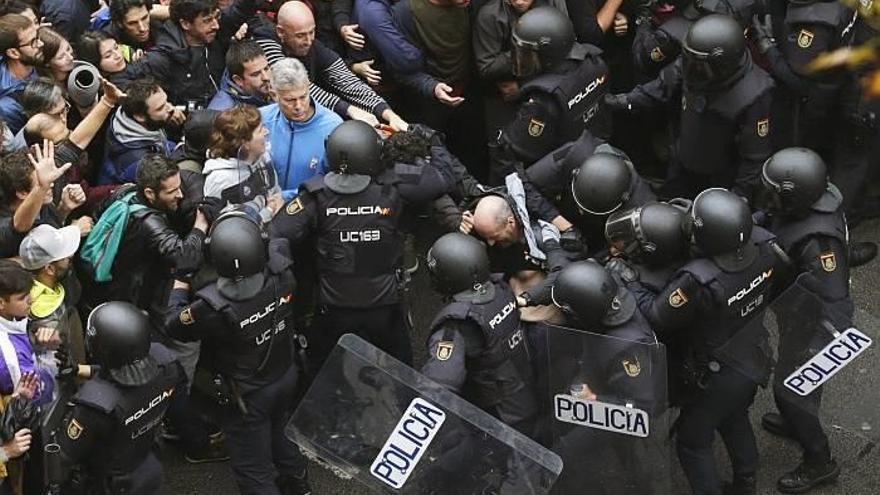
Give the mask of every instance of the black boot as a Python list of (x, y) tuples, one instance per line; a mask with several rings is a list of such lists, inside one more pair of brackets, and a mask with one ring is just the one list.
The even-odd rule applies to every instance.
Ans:
[(850, 244), (849, 249), (849, 264), (851, 268), (863, 265), (874, 259), (878, 253), (878, 247), (876, 243), (872, 242), (855, 242)]
[(726, 483), (723, 489), (723, 495), (757, 495), (756, 484), (756, 476), (736, 476), (731, 483)]
[(778, 413), (773, 412), (764, 414), (761, 420), (761, 424), (764, 429), (770, 433), (779, 436), (791, 439), (795, 437), (789, 426), (782, 416)]
[(804, 493), (819, 485), (836, 481), (840, 473), (840, 467), (833, 458), (829, 461), (817, 464), (813, 464), (805, 462), (801, 463), (794, 471), (787, 473), (780, 478), (777, 483), (777, 488), (780, 492), (788, 494), (797, 494)]
[(313, 492), (308, 481), (308, 472), (306, 471), (300, 476), (285, 476), (278, 479), (277, 484), (280, 490), (283, 495), (309, 495)]

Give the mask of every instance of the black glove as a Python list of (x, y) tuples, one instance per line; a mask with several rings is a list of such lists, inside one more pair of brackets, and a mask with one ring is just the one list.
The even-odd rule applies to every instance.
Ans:
[(604, 101), (607, 106), (612, 110), (619, 111), (631, 111), (632, 107), (629, 102), (626, 94), (606, 94), (604, 97)]
[(560, 233), (560, 244), (563, 250), (578, 253), (586, 251), (586, 245), (580, 232), (574, 227), (570, 227), (570, 228)]
[(769, 14), (763, 15), (763, 21), (757, 14), (752, 17), (752, 31), (760, 53), (764, 54), (772, 48), (776, 46), (776, 41), (773, 35), (773, 31), (771, 17)]
[(77, 378), (78, 372), (78, 364), (73, 360), (65, 346), (61, 346), (55, 353), (55, 358), (58, 363), (58, 371), (56, 377), (57, 381), (62, 383), (73, 384)]
[(197, 208), (204, 214), (209, 225), (213, 224), (216, 219), (226, 205), (226, 201), (216, 197), (205, 197), (197, 204)]
[(627, 283), (635, 282), (639, 280), (639, 271), (623, 259), (619, 257), (613, 257), (606, 263), (605, 268), (609, 271), (616, 274)]

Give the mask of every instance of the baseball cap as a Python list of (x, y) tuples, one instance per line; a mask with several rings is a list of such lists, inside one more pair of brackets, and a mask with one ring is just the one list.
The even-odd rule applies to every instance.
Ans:
[(80, 230), (75, 226), (69, 226), (58, 229), (46, 224), (41, 224), (30, 231), (20, 245), (19, 252), (24, 268), (28, 270), (35, 270), (40, 269), (53, 262), (72, 256), (77, 250), (80, 244)]

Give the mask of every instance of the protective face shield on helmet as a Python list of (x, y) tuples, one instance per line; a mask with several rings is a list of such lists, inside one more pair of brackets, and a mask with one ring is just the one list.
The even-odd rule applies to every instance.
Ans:
[(696, 51), (690, 48), (685, 44), (682, 51), (683, 61), (683, 76), (688, 85), (697, 88), (705, 88), (723, 80), (724, 78), (722, 74), (715, 66), (712, 55), (708, 53)]
[(630, 259), (636, 259), (642, 254), (644, 237), (640, 226), (641, 208), (612, 213), (606, 221), (605, 232), (606, 239), (609, 245)]
[(520, 38), (514, 32), (512, 36), (513, 44), (513, 55), (512, 59), (514, 75), (519, 78), (527, 77), (538, 74), (542, 72), (542, 66), (539, 51), (539, 43), (527, 41)]

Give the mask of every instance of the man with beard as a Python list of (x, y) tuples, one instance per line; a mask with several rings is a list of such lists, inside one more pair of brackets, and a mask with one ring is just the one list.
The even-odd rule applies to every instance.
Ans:
[(255, 41), (246, 41), (239, 43), (233, 43), (226, 55), (226, 71), (220, 84), (220, 89), (210, 102), (208, 108), (214, 110), (225, 110), (240, 104), (248, 104), (260, 107), (267, 105), (271, 102), (269, 94), (270, 86), (270, 74), (268, 62), (260, 46)]
[(147, 0), (114, 0), (110, 5), (110, 14), (111, 22), (102, 29), (117, 40), (122, 45), (127, 46), (129, 52), (139, 49), (146, 50), (153, 47), (155, 43), (155, 35), (158, 30), (160, 23), (150, 17), (150, 8), (152, 3)]
[(22, 128), (26, 120), (26, 116), (19, 102), (18, 97), (28, 82), (37, 77), (35, 66), (42, 62), (43, 57), (42, 50), (43, 43), (39, 38), (36, 25), (25, 16), (17, 14), (8, 14), (0, 17), (0, 119), (4, 120), (13, 136)]
[(134, 182), (138, 163), (148, 153), (159, 153), (167, 156), (174, 147), (172, 142), (168, 140), (164, 128), (169, 123), (181, 124), (184, 119), (183, 113), (168, 102), (168, 96), (156, 81), (147, 79), (132, 83), (127, 89), (127, 95), (122, 101), (121, 107), (115, 114), (107, 132), (105, 157), (98, 179), (98, 184), (118, 184)]

